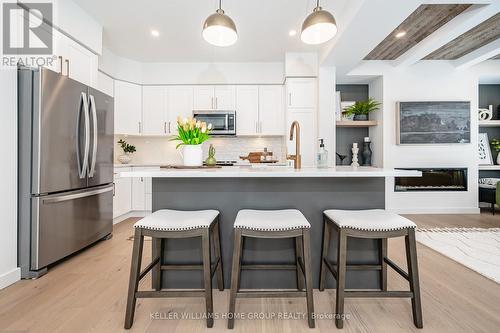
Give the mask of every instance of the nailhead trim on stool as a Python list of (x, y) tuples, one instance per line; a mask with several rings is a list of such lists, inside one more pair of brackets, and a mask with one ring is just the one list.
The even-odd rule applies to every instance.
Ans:
[(156, 211), (152, 214), (145, 217), (134, 224), (134, 228), (142, 228), (151, 230), (166, 231), (176, 231), (191, 230), (201, 228), (209, 228), (219, 213), (217, 210), (182, 211), (164, 209)]

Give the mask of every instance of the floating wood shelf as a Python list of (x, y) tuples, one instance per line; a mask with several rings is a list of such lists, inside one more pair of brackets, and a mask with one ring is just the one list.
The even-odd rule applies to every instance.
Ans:
[(500, 172), (500, 165), (480, 165), (479, 168), (479, 170), (499, 170)]
[(485, 121), (479, 121), (479, 127), (500, 127), (500, 120), (487, 120)]
[(367, 121), (337, 121), (336, 124), (337, 127), (367, 127), (374, 126), (378, 125), (378, 122), (375, 120), (369, 120)]

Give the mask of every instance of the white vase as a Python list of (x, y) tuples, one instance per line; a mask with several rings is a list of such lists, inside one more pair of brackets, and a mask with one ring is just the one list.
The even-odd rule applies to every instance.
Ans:
[(126, 154), (123, 154), (118, 157), (118, 161), (122, 164), (127, 164), (131, 162), (132, 158), (132, 156), (128, 153), (124, 153)]
[(202, 145), (200, 144), (198, 145), (183, 145), (182, 148), (183, 165), (186, 166), (192, 166), (194, 167), (203, 165), (203, 161), (202, 157), (203, 157)]
[(497, 165), (500, 165), (500, 151), (497, 156)]

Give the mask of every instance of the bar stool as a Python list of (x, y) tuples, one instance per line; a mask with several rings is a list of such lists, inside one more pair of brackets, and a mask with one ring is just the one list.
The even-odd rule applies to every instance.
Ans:
[[(286, 210), (239, 210), (234, 225), (235, 231), (230, 293), (228, 329), (234, 328), (234, 319), (236, 298), (243, 298), (306, 297), (307, 304), (308, 326), (313, 329), (315, 325), (313, 316), (314, 310), (312, 287), (311, 264), (309, 222), (299, 210), (288, 209)], [(242, 259), (243, 237), (264, 238), (295, 238), (295, 264), (289, 265), (280, 264), (246, 265), (241, 263)], [(293, 290), (239, 291), (240, 271), (250, 269), (286, 269), (295, 270), (297, 275), (297, 291)], [(305, 278), (305, 292), (301, 290), (304, 286)]]
[[(349, 297), (396, 297), (411, 298), (414, 324), (418, 329), (423, 327), (419, 281), (415, 233), (416, 226), (412, 221), (393, 213), (378, 209), (374, 210), (349, 211), (343, 210), (324, 210), (324, 224), (323, 245), (321, 258), (320, 281), (319, 291), (323, 291), (325, 286), (326, 270), (328, 269), (336, 279), (337, 283), (336, 300), (336, 328), (343, 328), (344, 298)], [(380, 239), (381, 244), (380, 265), (347, 265), (346, 261), (347, 253), (347, 237), (376, 239)], [(345, 291), (345, 285), (346, 270), (380, 270), (380, 291)], [(387, 238), (405, 236), (408, 273), (398, 266), (387, 257)], [(387, 291), (387, 264), (409, 282), (410, 291)], [(338, 236), (337, 269), (328, 261), (327, 257), (329, 249), (331, 227), (337, 229)]]
[[(213, 327), (212, 277), (216, 272), (218, 289), (224, 291), (219, 229), (219, 212), (215, 210), (185, 211), (167, 210), (159, 210), (134, 224), (135, 231), (126, 312), (124, 329), (130, 329), (133, 323), (136, 302), (136, 298), (181, 297), (205, 297), (207, 321), (207, 327)], [(162, 239), (175, 238), (192, 238), (201, 237), (202, 244), (203, 264), (197, 265), (167, 265), (163, 263), (162, 248)], [(161, 290), (161, 270), (203, 270), (203, 279), (204, 289), (192, 290)], [(144, 236), (152, 236), (152, 243), (153, 261), (141, 272), (141, 266)], [(138, 291), (139, 281), (152, 269), (152, 279), (153, 291)], [(211, 246), (210, 235), (213, 239), (215, 256), (215, 264), (211, 264)]]

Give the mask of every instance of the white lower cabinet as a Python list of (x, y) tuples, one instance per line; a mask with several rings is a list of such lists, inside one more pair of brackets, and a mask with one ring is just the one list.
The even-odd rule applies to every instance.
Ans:
[(119, 176), (120, 172), (127, 172), (133, 169), (129, 167), (119, 167), (114, 169), (114, 181), (113, 204), (113, 218), (126, 214), (131, 211), (132, 207), (132, 178), (122, 178)]
[(143, 178), (123, 178), (119, 177), (120, 172), (154, 170), (158, 170), (158, 167), (116, 167), (114, 173), (114, 185), (113, 218), (115, 218), (134, 211), (141, 212), (148, 212), (152, 210), (152, 182), (151, 178), (141, 177)]

